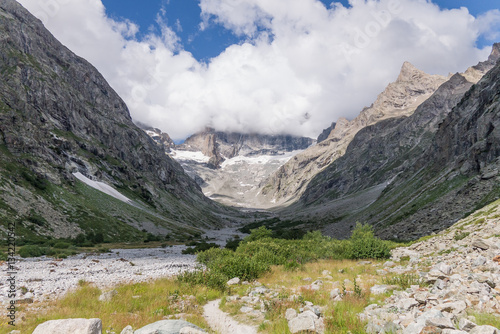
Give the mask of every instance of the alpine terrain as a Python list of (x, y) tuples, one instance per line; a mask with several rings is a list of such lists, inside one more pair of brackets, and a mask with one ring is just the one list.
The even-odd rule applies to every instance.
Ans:
[[(227, 205), (248, 209), (257, 209), (273, 207), (275, 203), (259, 196), (260, 184), (291, 158), (298, 153), (313, 145), (314, 140), (310, 138), (285, 135), (266, 135), (220, 132), (208, 127), (203, 131), (195, 134), (186, 139), (182, 144), (167, 147), (167, 152), (170, 156), (178, 161), (185, 170), (201, 187), (205, 195), (214, 200)], [(147, 130), (148, 134), (159, 144), (165, 147), (160, 138), (166, 134), (160, 134)]]
[[(374, 224), (380, 235), (386, 238), (412, 239), (444, 229), (469, 213), (500, 197), (497, 175), (498, 114), (500, 110), (498, 103), (498, 81), (500, 45), (496, 43), (488, 60), (468, 69), (465, 73), (452, 75), (447, 79), (427, 76), (406, 63), (397, 81), (382, 93), (372, 107), (366, 109), (352, 122), (338, 122), (327, 139), (319, 144), (332, 145), (336, 150), (324, 150), (324, 156), (329, 157), (324, 166), (318, 165), (319, 158), (312, 149), (307, 150), (280, 169), (265, 187), (269, 195), (286, 199), (292, 193), (301, 198), (283, 212), (302, 212), (301, 219), (316, 223), (323, 222), (326, 234), (338, 236), (347, 236), (357, 220)], [(393, 116), (376, 122), (363, 121), (383, 105), (392, 107)], [(298, 177), (294, 179), (289, 171), (301, 162), (314, 172), (312, 179)], [(386, 99), (388, 93), (393, 93), (393, 89), (402, 85), (407, 100)], [(363, 122), (368, 126), (356, 127), (357, 122)], [(395, 118), (397, 108), (404, 112)], [(305, 158), (309, 153), (314, 155), (309, 160)], [(435, 91), (430, 82), (439, 86)], [(427, 98), (421, 102), (415, 96)]]
[(74, 54), (55, 39), (40, 22), (14, 0), (0, 2), (0, 70), (2, 78), (0, 85), (0, 211), (1, 231), (4, 235), (9, 224), (16, 224), (17, 236), (25, 236), (25, 241), (34, 240), (38, 237), (74, 237), (79, 234), (102, 234), (106, 240), (135, 240), (144, 237), (147, 232), (159, 235), (183, 236), (199, 232), (199, 228), (217, 226), (222, 221), (216, 214), (225, 210), (205, 197), (196, 183), (186, 175), (180, 165), (169, 157), (140, 129), (132, 121), (126, 105), (93, 66)]

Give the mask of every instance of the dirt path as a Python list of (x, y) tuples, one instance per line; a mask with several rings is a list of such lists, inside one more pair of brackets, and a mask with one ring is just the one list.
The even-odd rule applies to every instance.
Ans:
[(257, 330), (255, 327), (247, 325), (243, 325), (238, 322), (226, 313), (220, 310), (219, 307), (220, 299), (207, 303), (204, 307), (204, 313), (203, 315), (212, 329), (220, 334), (256, 334)]

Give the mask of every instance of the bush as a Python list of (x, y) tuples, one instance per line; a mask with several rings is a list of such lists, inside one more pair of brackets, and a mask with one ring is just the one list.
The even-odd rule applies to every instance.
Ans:
[(71, 245), (69, 243), (65, 242), (59, 242), (55, 243), (53, 247), (57, 249), (68, 249)]
[(79, 234), (75, 237), (73, 241), (75, 245), (80, 246), (85, 243), (86, 239), (84, 234), (82, 233)]
[(32, 223), (42, 227), (47, 225), (47, 221), (43, 217), (38, 214), (34, 213), (31, 213), (29, 217), (26, 219)]
[(46, 253), (43, 249), (36, 245), (27, 245), (22, 247), (18, 250), (19, 255), (23, 258), (34, 257), (39, 257), (45, 255)]
[(456, 232), (455, 236), (454, 237), (455, 240), (458, 241), (463, 239), (467, 237), (470, 233), (471, 232)]
[(372, 225), (363, 225), (358, 222), (349, 240), (349, 246), (347, 250), (347, 257), (353, 259), (381, 259), (390, 257), (390, 250), (386, 242), (374, 236)]
[(405, 290), (409, 288), (413, 285), (424, 285), (424, 281), (421, 277), (416, 274), (410, 274), (403, 274), (388, 278), (387, 277), (382, 279), (383, 284), (392, 285), (396, 285), (400, 287), (404, 290)]
[(145, 243), (157, 241), (161, 241), (161, 240), (160, 236), (156, 236), (151, 233), (147, 233), (146, 238), (144, 241)]
[(225, 248), (228, 249), (235, 251), (237, 251), (236, 250), (240, 244), (242, 240), (239, 239), (239, 238), (236, 238), (232, 239), (228, 239), (226, 242)]
[[(336, 240), (322, 235), (319, 231), (306, 233), (302, 240), (295, 240), (275, 239), (271, 238), (271, 231), (262, 226), (256, 229), (251, 230), (251, 234), (237, 246), (228, 247), (224, 249), (212, 248), (199, 252), (197, 256), (197, 261), (205, 266), (204, 270), (199, 270), (195, 272), (182, 275), (181, 280), (195, 284), (203, 284), (225, 290), (225, 282), (234, 277), (250, 281), (258, 278), (264, 273), (270, 270), (272, 265), (283, 265), (285, 269), (291, 271), (301, 268), (303, 264), (319, 259), (372, 258), (385, 258), (390, 256), (388, 243), (375, 237), (371, 226), (358, 224), (350, 240)], [(193, 248), (186, 251), (194, 253), (196, 248), (212, 244), (199, 243)]]
[(260, 226), (259, 228), (250, 230), (250, 235), (248, 236), (244, 239), (246, 242), (250, 242), (263, 239), (270, 238), (271, 238), (272, 235), (272, 231), (268, 229), (264, 226)]
[(224, 291), (228, 288), (226, 284), (228, 280), (226, 276), (219, 272), (215, 271), (198, 269), (198, 270), (191, 272), (185, 272), (177, 276), (178, 281), (187, 283), (191, 285), (204, 285), (211, 288)]
[(207, 243), (203, 241), (203, 242), (196, 243), (198, 242), (190, 242), (189, 245), (194, 246), (186, 249), (182, 251), (182, 254), (196, 254), (200, 252), (205, 251), (212, 248), (219, 248), (219, 245), (218, 245), (214, 243)]

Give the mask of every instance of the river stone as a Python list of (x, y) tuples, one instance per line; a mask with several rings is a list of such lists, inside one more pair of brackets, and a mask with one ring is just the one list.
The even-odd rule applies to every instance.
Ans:
[(463, 318), (459, 320), (459, 329), (465, 331), (469, 332), (470, 331), (475, 327), (478, 326), (470, 320)]
[(197, 329), (190, 327), (183, 327), (179, 332), (179, 334), (202, 334), (206, 333), (205, 331)]
[(300, 314), (299, 315), (288, 322), (289, 329), (291, 333), (297, 333), (303, 331), (311, 331), (315, 332), (315, 321), (317, 317), (312, 312), (308, 311), (305, 312)]
[(120, 334), (134, 334), (133, 328), (129, 325), (127, 326), (122, 330)]
[(52, 320), (45, 322), (41, 324), (36, 327), (32, 334), (101, 334), (102, 330), (102, 325), (101, 320), (96, 318), (90, 319), (83, 319), (80, 318), (76, 319), (68, 319)]
[(472, 242), (472, 247), (478, 248), (483, 250), (487, 250), (491, 247), (490, 246), (487, 242), (482, 239), (474, 239)]
[(436, 307), (439, 311), (443, 311), (455, 314), (457, 314), (463, 311), (467, 308), (467, 305), (465, 301), (458, 301), (454, 302), (449, 302), (441, 304)]
[(387, 285), (374, 285), (374, 286), (370, 288), (371, 294), (377, 295), (378, 294), (383, 294), (387, 292), (388, 292), (390, 287)]
[(118, 294), (119, 293), (115, 290), (111, 290), (103, 293), (99, 296), (98, 300), (103, 302), (107, 302), (111, 301), (114, 296)]
[(419, 322), (414, 322), (409, 325), (403, 330), (403, 334), (420, 334), (422, 330), (425, 326), (423, 323)]
[(454, 329), (454, 326), (452, 322), (449, 318), (443, 317), (439, 318), (435, 318), (427, 319), (426, 322), (426, 326), (430, 326), (437, 327), (443, 329), (445, 328)]
[(296, 317), (297, 317), (297, 311), (294, 309), (290, 308), (288, 309), (287, 309), (285, 314), (285, 318), (289, 321)]
[(452, 267), (449, 265), (443, 262), (441, 262), (432, 269), (439, 271), (444, 274), (446, 275), (450, 275), (452, 271)]
[(483, 256), (479, 256), (474, 260), (473, 265), (474, 267), (475, 265), (475, 267), (484, 265), (487, 261), (487, 259)]
[(227, 285), (231, 286), (232, 285), (236, 285), (240, 284), (240, 278), (236, 277), (235, 277), (231, 279), (227, 282)]
[(472, 334), (500, 334), (500, 331), (496, 328), (492, 326), (486, 325), (482, 325), (484, 326), (477, 326), (472, 329), (469, 333)]
[(190, 327), (198, 330), (203, 331), (203, 330), (195, 325), (183, 320), (162, 320), (145, 326), (135, 331), (134, 334), (179, 334), (181, 329), (186, 327)]
[(400, 308), (404, 310), (409, 311), (411, 308), (419, 305), (419, 302), (416, 300), (412, 298), (407, 298), (399, 301), (398, 306)]

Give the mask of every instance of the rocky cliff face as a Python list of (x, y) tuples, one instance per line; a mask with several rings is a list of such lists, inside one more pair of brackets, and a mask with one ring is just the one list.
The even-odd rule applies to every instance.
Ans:
[(286, 135), (271, 135), (249, 134), (218, 132), (208, 127), (207, 129), (188, 138), (182, 145), (178, 145), (176, 149), (188, 151), (200, 151), (210, 158), (210, 165), (214, 168), (219, 168), (221, 163), (226, 159), (230, 159), (236, 156), (274, 155), (297, 150), (303, 150), (313, 144), (313, 139), (309, 138)]
[(433, 94), (440, 85), (446, 81), (445, 77), (434, 75), (429, 75), (419, 70), (409, 63), (405, 63), (396, 81), (390, 84), (378, 97), (372, 106), (366, 108), (352, 121), (342, 118), (338, 119), (333, 129), (329, 133), (327, 138), (293, 158), (266, 181), (262, 185), (262, 196), (279, 204), (294, 200), (302, 195), (311, 179), (333, 162), (344, 155), (348, 146), (359, 131), (364, 128), (386, 119), (411, 115), (417, 107)]
[(136, 121), (136, 125), (146, 132), (164, 151), (168, 153), (171, 149), (175, 147), (175, 144), (168, 134), (157, 128), (152, 127)]
[(185, 170), (202, 188), (205, 195), (216, 201), (232, 206), (248, 208), (268, 208), (275, 205), (265, 199), (261, 201), (258, 195), (260, 191), (259, 184), (286, 162), (296, 153), (309, 147), (314, 141), (310, 138), (304, 138), (282, 135), (274, 136), (264, 135), (217, 132), (212, 129), (208, 129), (190, 137), (182, 144), (175, 146), (170, 155), (179, 161)]
[[(500, 194), (497, 184), (498, 162), (498, 114), (500, 110), (498, 103), (498, 76), (500, 69), (497, 65), (475, 85), (467, 80), (464, 75), (456, 74), (445, 83), (409, 117), (395, 118), (376, 123), (359, 131), (351, 142), (344, 156), (330, 165), (313, 179), (299, 202), (308, 208), (317, 207), (318, 219), (328, 214), (336, 216), (336, 222), (325, 228), (328, 233), (334, 235), (348, 235), (350, 227), (357, 221), (365, 221), (375, 225), (383, 237), (413, 239), (446, 228), (479, 206), (495, 200)], [(492, 67), (498, 46), (496, 44), (488, 64), (483, 62), (474, 69), (484, 71)]]
[[(127, 107), (95, 68), (62, 45), (46, 30), (40, 22), (14, 0), (5, 0), (0, 3), (0, 70), (2, 77), (0, 84), (0, 188), (0, 214), (3, 223), (15, 221), (21, 234), (32, 235), (73, 236), (77, 233), (103, 232), (110, 238), (130, 237), (140, 235), (142, 229), (163, 234), (182, 230), (191, 231), (195, 221), (198, 226), (215, 224), (218, 220), (206, 212), (216, 207), (201, 193), (200, 188), (185, 174), (179, 164), (171, 159), (141, 130), (132, 123)], [(77, 172), (94, 181), (101, 181), (119, 190), (132, 200), (125, 210), (110, 197), (108, 205), (98, 198), (101, 194), (83, 185), (72, 175)]]

